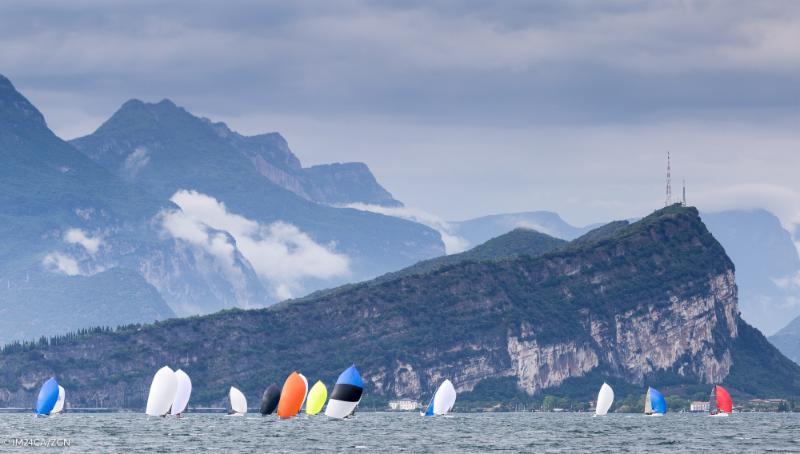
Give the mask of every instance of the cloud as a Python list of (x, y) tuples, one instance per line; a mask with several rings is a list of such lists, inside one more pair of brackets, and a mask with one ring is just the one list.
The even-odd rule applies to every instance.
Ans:
[(467, 249), (470, 245), (466, 239), (455, 234), (451, 225), (438, 216), (418, 209), (406, 207), (389, 207), (378, 205), (359, 203), (344, 204), (344, 207), (356, 209), (406, 219), (425, 225), (438, 231), (445, 246), (445, 250), (447, 254), (452, 254), (461, 252)]
[(127, 156), (123, 164), (123, 174), (129, 178), (133, 178), (150, 162), (150, 155), (148, 150), (143, 147), (138, 147), (128, 156)]
[(102, 237), (98, 235), (94, 237), (87, 235), (83, 230), (76, 228), (68, 229), (63, 238), (66, 243), (73, 244), (79, 244), (91, 255), (95, 255), (103, 243)]
[(68, 255), (56, 252), (44, 256), (43, 265), (52, 272), (59, 272), (68, 276), (76, 276), (80, 274), (80, 269), (78, 261)]
[(171, 236), (201, 247), (216, 257), (230, 270), (237, 270), (235, 254), (237, 250), (251, 265), (259, 277), (271, 286), (278, 299), (289, 298), (302, 291), (302, 280), (307, 279), (328, 279), (346, 276), (350, 273), (348, 256), (334, 252), (333, 245), (326, 246), (316, 243), (313, 239), (293, 225), (281, 222), (264, 225), (228, 211), (223, 203), (210, 196), (194, 191), (180, 190), (170, 198), (181, 209), (163, 212), (161, 217), (163, 229)]

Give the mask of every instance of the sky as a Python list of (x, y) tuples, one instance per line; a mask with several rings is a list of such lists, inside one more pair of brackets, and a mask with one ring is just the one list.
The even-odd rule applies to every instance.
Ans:
[(339, 161), (365, 161), (383, 185), (408, 206), (452, 221), (513, 211), (554, 210), (575, 225), (641, 216), (664, 204), (665, 152), (672, 152), (674, 193), (686, 179), (688, 202), (704, 210), (763, 207), (775, 212), (789, 229), (800, 222), (800, 2), (792, 0), (714, 1), (450, 1), (188, 2), (14, 1), (0, 2), (0, 71), (44, 113), (50, 127), (65, 140), (90, 133), (130, 97), (154, 102), (167, 97), (193, 113), (224, 122), (243, 134), (280, 131), (305, 165)]

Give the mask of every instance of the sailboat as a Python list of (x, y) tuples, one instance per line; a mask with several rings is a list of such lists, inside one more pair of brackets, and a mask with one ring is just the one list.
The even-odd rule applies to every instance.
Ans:
[(456, 401), (456, 392), (452, 383), (449, 379), (445, 379), (443, 383), (439, 387), (432, 398), (425, 412), (420, 413), (425, 416), (445, 415), (451, 411)]
[(180, 416), (185, 410), (189, 402), (192, 390), (192, 385), (190, 377), (185, 372), (180, 369), (178, 369), (175, 373), (177, 384), (176, 391), (171, 408), (170, 413), (174, 416)]
[(607, 414), (610, 408), (613, 403), (614, 397), (614, 393), (612, 388), (608, 384), (604, 382), (598, 394), (596, 406), (595, 416), (603, 416)]
[(645, 398), (644, 414), (650, 416), (663, 416), (667, 411), (667, 404), (663, 395), (657, 390), (649, 386)]
[(60, 384), (58, 387), (58, 395), (57, 400), (54, 407), (50, 413), (52, 415), (54, 415), (63, 412), (64, 407), (65, 403), (65, 390)]
[(292, 418), (298, 414), (305, 400), (307, 393), (307, 381), (302, 375), (295, 371), (288, 376), (282, 388), (277, 410), (278, 416), (282, 419)]
[(351, 365), (350, 367), (340, 374), (333, 389), (324, 414), (329, 417), (341, 419), (345, 418), (353, 414), (362, 396), (364, 386), (363, 381), (355, 365)]
[(53, 377), (44, 382), (39, 392), (36, 405), (35, 414), (39, 416), (43, 416), (50, 415), (55, 406), (58, 399), (59, 391), (59, 386), (55, 378)]
[(711, 393), (709, 405), (710, 409), (710, 416), (727, 417), (732, 413), (732, 399), (729, 393), (722, 387), (716, 384)]
[(260, 409), (260, 414), (265, 415), (272, 414), (278, 406), (280, 398), (281, 393), (281, 389), (278, 385), (273, 383), (263, 392), (262, 399)]
[(316, 415), (321, 411), (327, 399), (327, 389), (322, 381), (318, 380), (308, 393), (306, 405), (306, 414), (311, 415)]
[(164, 416), (169, 413), (170, 408), (174, 400), (177, 387), (177, 380), (174, 371), (166, 365), (156, 372), (153, 378), (149, 392), (146, 409), (146, 414), (150, 416)]
[(229, 392), (229, 397), (231, 410), (228, 416), (244, 416), (247, 412), (247, 403), (246, 398), (242, 392), (235, 387), (231, 386)]

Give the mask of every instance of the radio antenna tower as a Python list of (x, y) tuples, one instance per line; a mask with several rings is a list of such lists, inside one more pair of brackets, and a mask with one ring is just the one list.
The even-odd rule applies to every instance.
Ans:
[(670, 206), (672, 203), (671, 175), (670, 157), (670, 153), (668, 150), (667, 155), (667, 166), (666, 185), (666, 189), (665, 206)]
[(685, 179), (683, 180), (682, 191), (682, 204), (684, 207), (687, 206), (686, 195), (686, 186)]

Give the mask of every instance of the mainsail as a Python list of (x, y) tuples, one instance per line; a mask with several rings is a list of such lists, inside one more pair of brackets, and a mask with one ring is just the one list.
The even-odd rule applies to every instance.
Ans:
[(286, 419), (296, 416), (299, 412), (305, 399), (307, 392), (307, 384), (305, 379), (296, 371), (289, 375), (283, 385), (277, 411), (279, 418)]
[(55, 405), (50, 414), (54, 414), (61, 413), (63, 410), (65, 402), (65, 390), (60, 384), (58, 387), (58, 397)]
[(657, 415), (661, 415), (665, 414), (667, 410), (667, 406), (666, 401), (663, 395), (657, 390), (649, 386), (646, 396), (645, 403), (645, 414), (650, 415), (654, 414)]
[(38, 395), (35, 413), (38, 415), (49, 415), (55, 406), (58, 399), (59, 391), (59, 386), (55, 378), (51, 377), (41, 387)]
[(604, 382), (598, 394), (596, 406), (596, 410), (595, 414), (598, 416), (602, 416), (607, 414), (613, 402), (614, 398), (614, 393), (612, 388), (608, 384)]
[(178, 415), (184, 412), (189, 402), (192, 390), (192, 385), (190, 377), (183, 371), (180, 369), (175, 372), (177, 384), (176, 391), (171, 408), (171, 415)]
[(362, 379), (358, 371), (354, 365), (352, 365), (340, 374), (333, 389), (325, 411), (326, 416), (340, 419), (350, 416), (355, 410), (362, 396), (364, 384)]
[(260, 409), (260, 414), (265, 415), (272, 414), (277, 407), (279, 402), (281, 393), (281, 389), (278, 385), (273, 383), (263, 392), (262, 399)]
[(229, 396), (231, 409), (234, 415), (243, 415), (247, 413), (247, 403), (246, 398), (240, 390), (235, 387), (231, 386), (229, 392)]
[(448, 379), (446, 379), (438, 388), (427, 409), (423, 414), (427, 416), (442, 415), (449, 413), (452, 409), (456, 400), (456, 392), (452, 382)]
[(177, 380), (174, 371), (166, 365), (156, 372), (153, 378), (149, 392), (146, 409), (146, 414), (152, 416), (163, 416), (167, 414), (173, 402), (177, 388)]
[(316, 415), (321, 411), (327, 399), (327, 389), (322, 381), (318, 380), (308, 393), (306, 405), (306, 413), (310, 415)]

